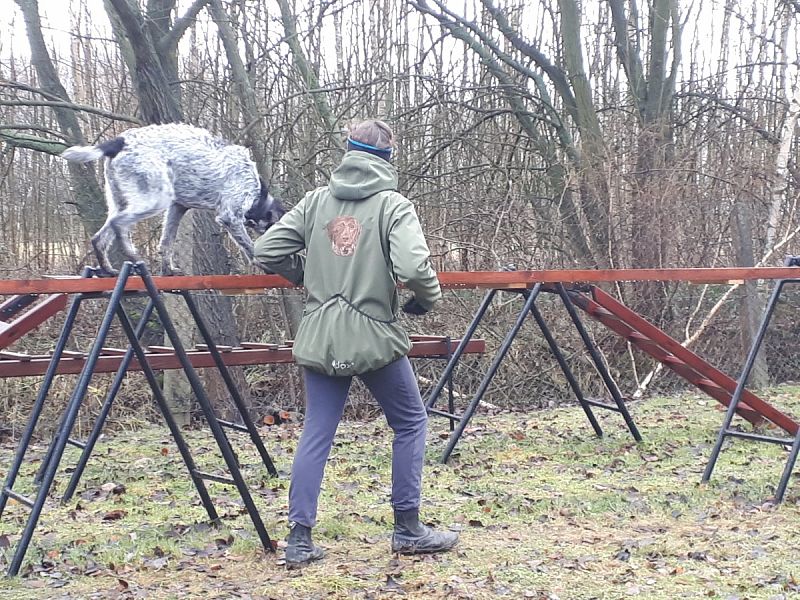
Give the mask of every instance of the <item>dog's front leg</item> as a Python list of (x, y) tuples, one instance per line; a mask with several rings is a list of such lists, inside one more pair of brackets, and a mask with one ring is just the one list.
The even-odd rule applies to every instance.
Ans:
[(244, 220), (235, 218), (218, 216), (216, 220), (227, 232), (241, 250), (250, 265), (254, 263), (254, 245), (244, 225)]
[(165, 214), (159, 246), (159, 251), (161, 258), (161, 270), (163, 275), (174, 275), (181, 274), (181, 270), (175, 266), (174, 259), (174, 246), (180, 222), (188, 209), (184, 206), (177, 204), (173, 202)]

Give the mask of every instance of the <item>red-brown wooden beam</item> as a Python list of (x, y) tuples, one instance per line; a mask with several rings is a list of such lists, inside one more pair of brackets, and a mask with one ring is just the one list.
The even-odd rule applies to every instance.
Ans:
[[(755, 267), (751, 268), (696, 268), (577, 270), (497, 271), (464, 272), (460, 271), (439, 272), (441, 285), (446, 288), (528, 288), (537, 283), (588, 283), (630, 281), (682, 281), (694, 283), (728, 283), (746, 280), (800, 278), (800, 267)], [(218, 290), (230, 292), (258, 292), (265, 289), (294, 287), (291, 283), (277, 275), (200, 275), (191, 276), (154, 277), (155, 285), (162, 290)], [(39, 294), (111, 291), (116, 283), (115, 278), (81, 278), (76, 276), (39, 279), (0, 279), (0, 295), (35, 293)], [(144, 283), (138, 278), (132, 276), (125, 289), (132, 291), (144, 291)]]
[(0, 323), (0, 349), (7, 347), (26, 334), (39, 326), (53, 316), (61, 311), (66, 307), (68, 300), (67, 294), (55, 294), (50, 296), (9, 323)]
[[(275, 348), (234, 348), (220, 353), (226, 365), (233, 366), (294, 363), (291, 347), (279, 346)], [(6, 352), (0, 352), (0, 378), (44, 375), (51, 358), (45, 355), (29, 356)], [(413, 358), (438, 357), (447, 357), (448, 347), (444, 338), (412, 340), (412, 349), (408, 355)], [(156, 370), (180, 369), (181, 365), (173, 351), (164, 352), (160, 350), (147, 353), (148, 363)], [(73, 353), (62, 357), (56, 374), (78, 374), (86, 362), (85, 356), (77, 356)], [(115, 372), (119, 367), (123, 357), (114, 349), (114, 353), (100, 356), (94, 372), (101, 373)], [(216, 366), (210, 352), (192, 350), (187, 352), (192, 365), (197, 368), (207, 368)], [(485, 340), (475, 339), (468, 342), (465, 353), (485, 353)], [(128, 370), (140, 370), (140, 364), (135, 359)], [(449, 351), (454, 350), (460, 340), (451, 340)]]

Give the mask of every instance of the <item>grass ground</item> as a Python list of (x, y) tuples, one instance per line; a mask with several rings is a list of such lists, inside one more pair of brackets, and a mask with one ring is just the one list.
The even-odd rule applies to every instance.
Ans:
[[(8, 600), (40, 598), (404, 598), (669, 599), (677, 598), (778, 599), (800, 598), (800, 481), (793, 477), (785, 503), (776, 507), (769, 502), (787, 454), (781, 447), (737, 441), (723, 453), (710, 486), (698, 483), (723, 416), (711, 399), (691, 394), (643, 401), (630, 406), (645, 441), (636, 445), (615, 413), (600, 417), (607, 437), (596, 439), (578, 407), (476, 417), (447, 467), (436, 463), (447, 429), (442, 421), (433, 421), (425, 471), (423, 514), (430, 523), (462, 530), (458, 551), (439, 556), (401, 557), (389, 553), (390, 508), (389, 504), (390, 437), (382, 421), (343, 424), (327, 470), (315, 539), (328, 550), (326, 560), (300, 571), (286, 571), (278, 555), (265, 555), (238, 498), (223, 485), (210, 484), (225, 524), (217, 530), (202, 524), (205, 515), (165, 427), (105, 437), (98, 446), (75, 499), (65, 506), (48, 505), (37, 529), (21, 578), (0, 579), (0, 597)], [(269, 530), (279, 540), (286, 534), (287, 475), (300, 426), (288, 424), (262, 431), (282, 476), (275, 480), (266, 477), (250, 444), (239, 444), (240, 456)], [(0, 522), (0, 568), (16, 543), (26, 512), (12, 504)], [(190, 437), (198, 461), (209, 471), (220, 465), (209, 434), (194, 431)], [(797, 415), (800, 411), (800, 388), (774, 389), (767, 397)], [(0, 465), (8, 466), (13, 447), (0, 447)], [(59, 489), (67, 482), (62, 470)]]

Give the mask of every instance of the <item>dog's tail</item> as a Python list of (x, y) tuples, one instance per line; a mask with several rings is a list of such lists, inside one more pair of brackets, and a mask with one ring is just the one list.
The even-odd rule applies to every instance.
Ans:
[(123, 137), (118, 137), (95, 146), (75, 146), (68, 148), (62, 152), (61, 157), (67, 160), (75, 162), (84, 163), (94, 161), (104, 157), (113, 158), (122, 151), (125, 145), (125, 141)]

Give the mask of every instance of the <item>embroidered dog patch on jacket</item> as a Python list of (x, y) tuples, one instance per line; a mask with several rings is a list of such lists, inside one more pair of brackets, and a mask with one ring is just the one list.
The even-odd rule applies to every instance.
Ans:
[(333, 253), (338, 256), (349, 257), (354, 254), (362, 229), (360, 222), (355, 218), (351, 216), (341, 216), (334, 219), (327, 224), (326, 229), (328, 236), (331, 241)]

